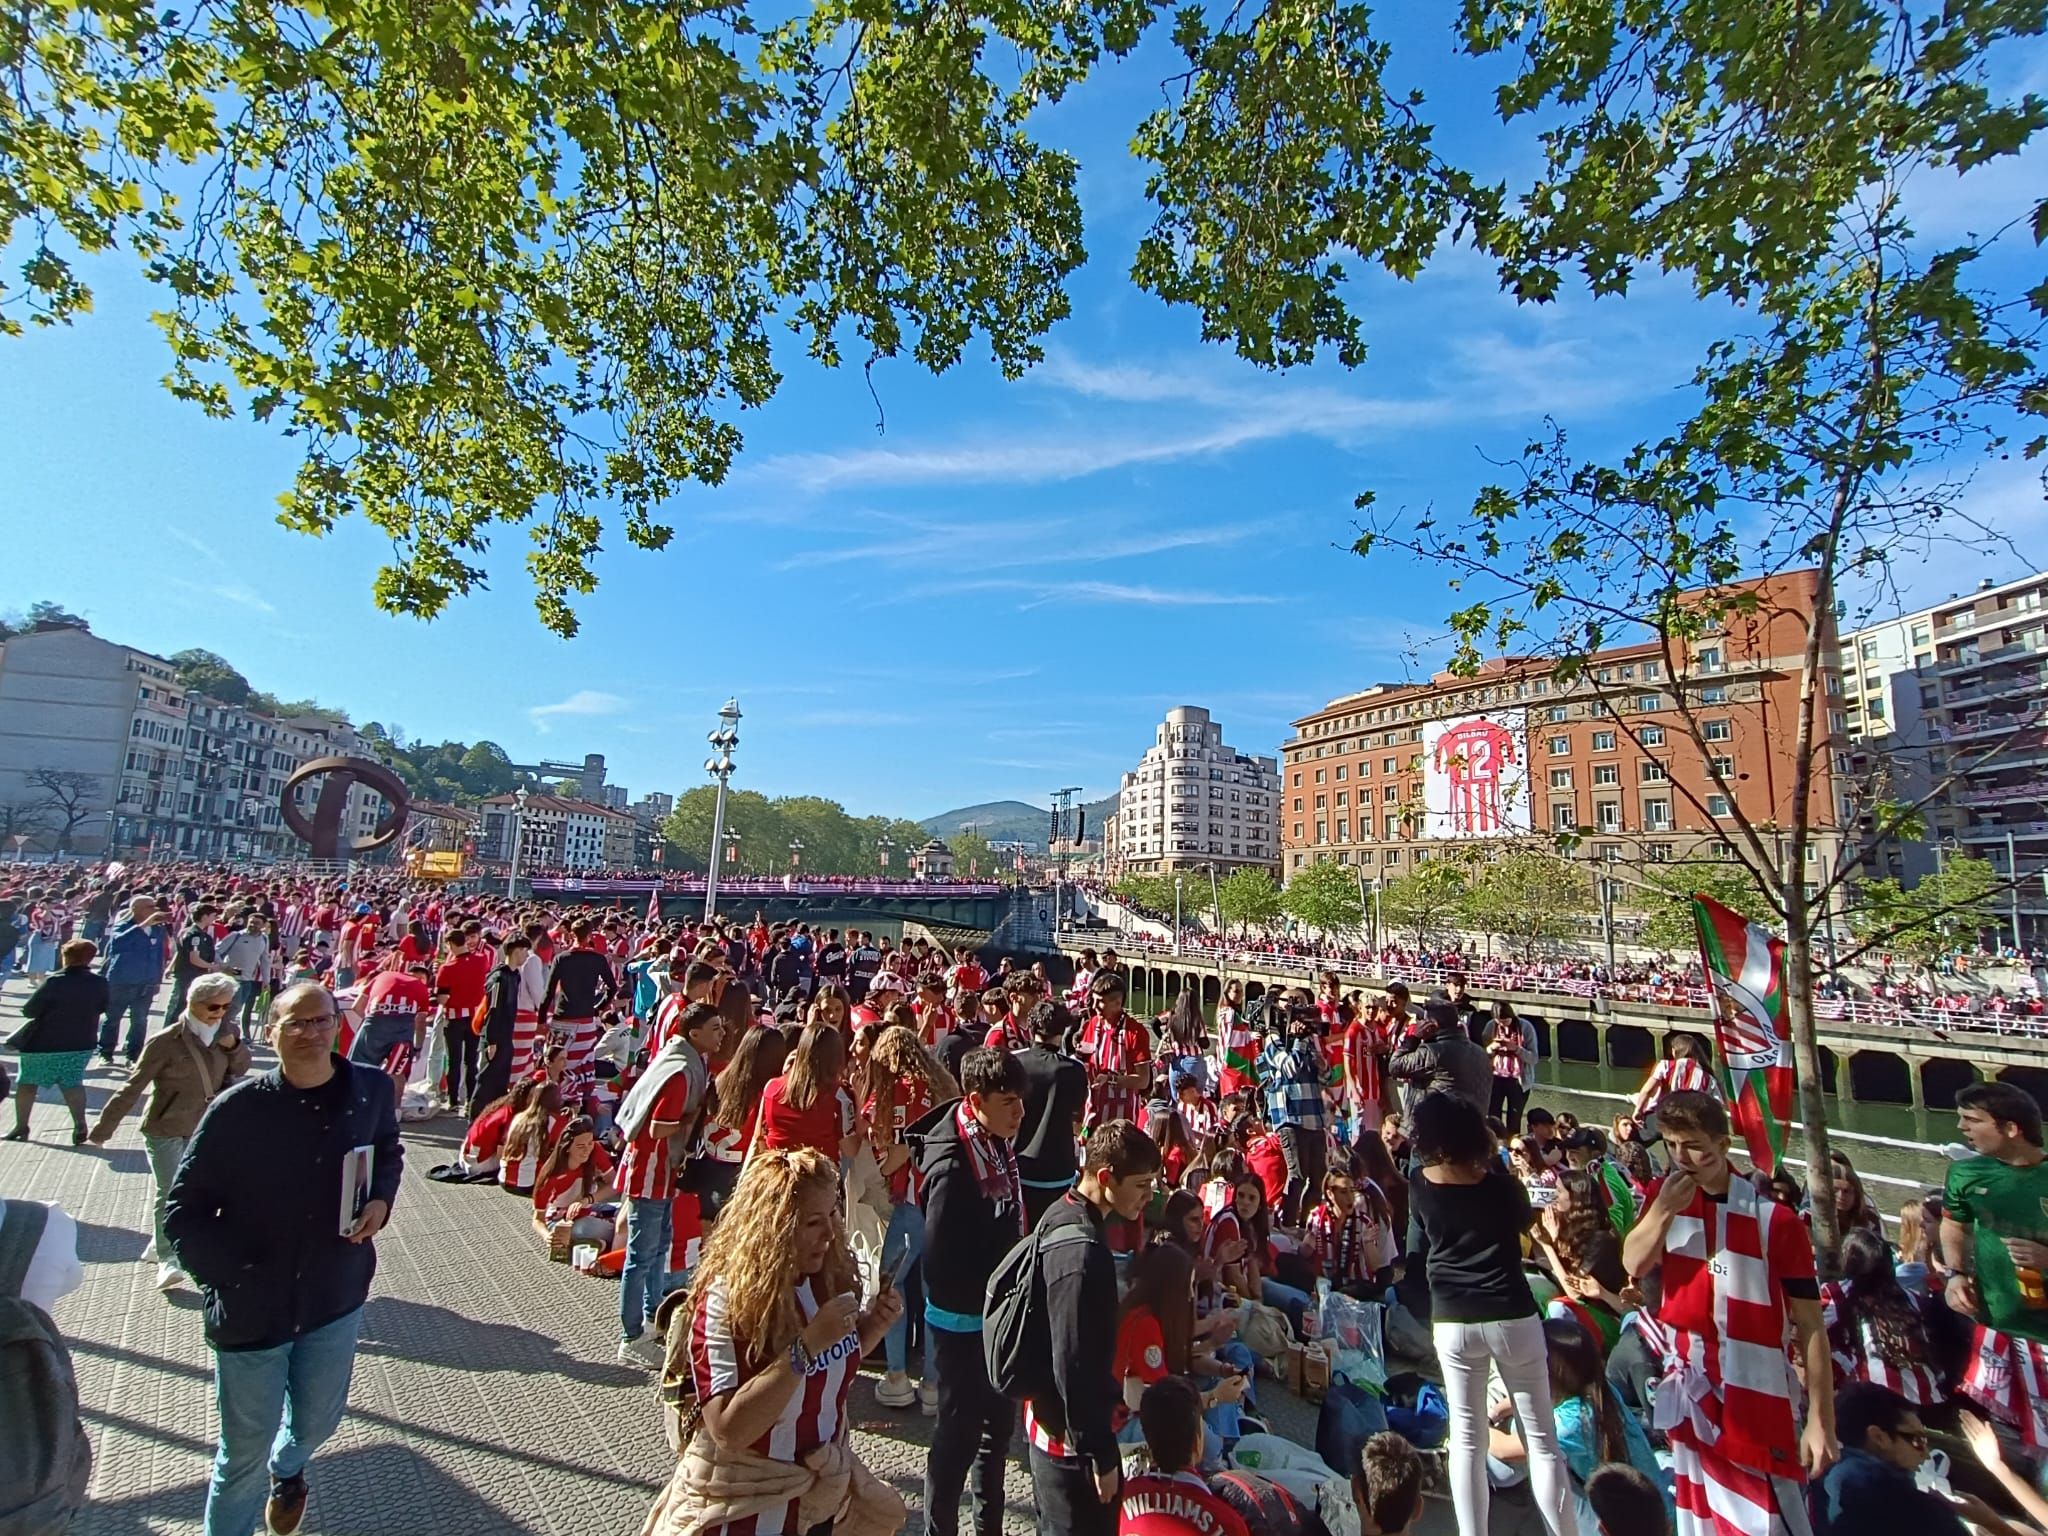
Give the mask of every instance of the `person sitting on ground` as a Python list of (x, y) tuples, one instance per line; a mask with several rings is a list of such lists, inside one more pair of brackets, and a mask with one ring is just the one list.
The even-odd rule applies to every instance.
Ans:
[(1836, 1395), (1835, 1419), (1842, 1457), (1810, 1489), (1808, 1502), (1816, 1536), (1966, 1536), (1965, 1520), (1994, 1536), (2015, 1536), (2014, 1528), (1973, 1495), (1943, 1495), (1917, 1487), (1915, 1476), (1928, 1454), (1928, 1434), (1914, 1405), (1892, 1390), (1869, 1382), (1850, 1382)]
[(533, 1193), (534, 1223), (553, 1250), (556, 1228), (565, 1225), (570, 1229), (566, 1243), (596, 1243), (603, 1252), (613, 1247), (615, 1206), (610, 1212), (600, 1208), (600, 1194), (608, 1190), (614, 1159), (596, 1140), (594, 1120), (585, 1114), (570, 1119), (536, 1180)]
[(1191, 1377), (1201, 1392), (1205, 1420), (1212, 1433), (1205, 1470), (1215, 1470), (1241, 1434), (1239, 1405), (1246, 1401), (1256, 1360), (1240, 1341), (1218, 1342), (1227, 1314), (1217, 1313), (1198, 1324), (1193, 1311), (1193, 1261), (1182, 1247), (1170, 1241), (1152, 1245), (1132, 1262), (1122, 1298), (1116, 1340), (1116, 1373), (1122, 1385), (1123, 1405), (1114, 1418), (1121, 1442), (1132, 1443), (1141, 1438), (1134, 1414), (1147, 1387), (1168, 1376)]
[(1658, 1482), (1628, 1463), (1614, 1463), (1599, 1467), (1587, 1481), (1585, 1499), (1595, 1516), (1595, 1526), (1586, 1528), (1582, 1536), (1617, 1536), (1667, 1536), (1670, 1525), (1669, 1506)]
[(428, 1177), (445, 1182), (489, 1182), (497, 1177), (502, 1149), (513, 1121), (529, 1107), (542, 1086), (542, 1079), (528, 1078), (512, 1086), (510, 1090), (482, 1108), (469, 1126), (457, 1162), (432, 1169)]
[(1166, 1375), (1145, 1389), (1137, 1405), (1135, 1421), (1151, 1457), (1152, 1469), (1123, 1483), (1117, 1531), (1119, 1536), (1251, 1536), (1243, 1516), (1205, 1481), (1200, 1470), (1211, 1452), (1204, 1426), (1204, 1394), (1184, 1377)]
[(539, 1169), (554, 1145), (554, 1132), (558, 1125), (566, 1122), (563, 1115), (561, 1089), (558, 1082), (541, 1079), (525, 1108), (510, 1120), (499, 1153), (498, 1180), (502, 1187), (515, 1194), (530, 1196)]
[(1422, 1513), (1422, 1458), (1406, 1438), (1388, 1430), (1369, 1437), (1360, 1449), (1358, 1466), (1351, 1469), (1352, 1494), (1360, 1520), (1361, 1536), (1407, 1536)]
[[(1543, 1324), (1558, 1444), (1565, 1458), (1577, 1498), (1576, 1517), (1582, 1536), (1589, 1536), (1597, 1514), (1585, 1501), (1585, 1486), (1601, 1463), (1626, 1462), (1663, 1487), (1667, 1521), (1675, 1516), (1675, 1502), (1643, 1426), (1606, 1381), (1599, 1341), (1576, 1319), (1551, 1318)], [(1494, 1428), (1490, 1431), (1489, 1453), (1492, 1461), (1517, 1469), (1526, 1461), (1527, 1451), (1503, 1403), (1496, 1406)]]
[(1301, 1251), (1319, 1278), (1333, 1289), (1359, 1299), (1378, 1298), (1392, 1280), (1397, 1254), (1392, 1208), (1380, 1187), (1368, 1179), (1362, 1186), (1346, 1168), (1328, 1171), (1322, 1181), (1321, 1200), (1306, 1218)]

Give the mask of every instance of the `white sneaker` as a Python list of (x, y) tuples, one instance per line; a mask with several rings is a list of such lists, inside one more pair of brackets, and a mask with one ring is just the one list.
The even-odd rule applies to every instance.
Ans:
[(187, 1282), (189, 1277), (175, 1264), (168, 1261), (159, 1265), (157, 1277), (157, 1289), (167, 1292)]
[(153, 1237), (147, 1245), (141, 1257), (143, 1262), (155, 1262), (158, 1257), (158, 1249), (156, 1241)]
[(874, 1389), (875, 1400), (883, 1406), (891, 1408), (906, 1408), (918, 1401), (917, 1389), (906, 1375), (889, 1374)]
[(938, 1411), (938, 1388), (934, 1381), (927, 1379), (919, 1384), (918, 1395), (922, 1416), (935, 1419)]
[(665, 1351), (660, 1342), (650, 1334), (644, 1334), (632, 1340), (622, 1340), (618, 1345), (616, 1357), (621, 1363), (634, 1363), (650, 1367), (659, 1367), (664, 1363)]

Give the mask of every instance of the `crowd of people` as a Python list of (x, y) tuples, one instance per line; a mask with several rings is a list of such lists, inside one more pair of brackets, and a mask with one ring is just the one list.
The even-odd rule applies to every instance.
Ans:
[[(1806, 1536), (1970, 1525), (2003, 1536), (2048, 1516), (2027, 1474), (2048, 1452), (2048, 1190), (2039, 1108), (2014, 1086), (1976, 1084), (1957, 1099), (1970, 1157), (1888, 1226), (1846, 1157), (1814, 1189), (1737, 1167), (1718, 1075), (1701, 1042), (1680, 1034), (1626, 1112), (1600, 1127), (1534, 1103), (1537, 1035), (1505, 1000), (1481, 1007), (1456, 969), (1426, 998), (1395, 979), (1368, 997), (1335, 976), (1247, 1001), (1233, 982), (1212, 1014), (1192, 990), (1142, 1018), (1116, 955), (1088, 953), (1069, 981), (1034, 963), (792, 922), (671, 920), (660, 908), (451, 894), (389, 876), (338, 881), (248, 871), (136, 867), (1, 894), (33, 929), (12, 1141), (29, 1137), (43, 1090), (64, 1100), (74, 1142), (107, 1140), (136, 1108), (159, 1192), (153, 1259), (161, 1286), (201, 1288), (221, 1410), (207, 1536), (298, 1529), (311, 1457), (340, 1421), (378, 1233), (400, 1195), (407, 1118), (454, 1110), (467, 1122), (459, 1157), (426, 1175), (527, 1202), (537, 1264), (554, 1258), (618, 1281), (618, 1359), (657, 1372), (675, 1463), (646, 1527), (658, 1536), (884, 1536), (911, 1521), (905, 1500), (854, 1453), (847, 1405), (865, 1365), (878, 1405), (935, 1420), (918, 1521), (934, 1536), (1001, 1531), (1004, 1475), (1021, 1440), (1042, 1532), (1405, 1532), (1428, 1482), (1446, 1484), (1461, 1536), (1486, 1536), (1494, 1492), (1524, 1483), (1549, 1536)], [(1314, 1448), (1272, 1434), (1259, 1398), (1317, 1361), (1329, 1376)], [(1831, 1200), (1844, 1239), (1839, 1280), (1820, 1277), (1809, 1200)], [(128, 1078), (89, 1125), (81, 1080), (94, 1055), (128, 1061)], [(1947, 1485), (1922, 1472), (1931, 1433), (1954, 1433)], [(162, 1027), (146, 1029), (164, 979), (172, 988)]]

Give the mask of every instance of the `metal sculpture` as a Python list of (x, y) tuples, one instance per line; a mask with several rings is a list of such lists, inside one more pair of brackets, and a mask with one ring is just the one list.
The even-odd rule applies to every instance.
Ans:
[[(310, 845), (311, 857), (322, 860), (351, 857), (369, 852), (393, 842), (403, 830), (409, 811), (409, 795), (401, 779), (384, 764), (352, 756), (330, 756), (307, 761), (286, 780), (280, 803), (282, 817), (293, 832)], [(376, 791), (387, 801), (387, 809), (369, 837), (345, 839), (343, 825), (351, 787), (357, 783)], [(303, 784), (324, 775), (325, 779), (310, 821), (295, 802), (295, 791)]]

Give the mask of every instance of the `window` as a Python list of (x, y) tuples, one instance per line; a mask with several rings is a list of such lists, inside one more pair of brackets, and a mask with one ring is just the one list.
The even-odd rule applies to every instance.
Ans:
[(1547, 711), (1547, 720), (1551, 723), (1563, 723), (1567, 718), (1568, 712), (1566, 706), (1551, 706)]
[(1335, 779), (1340, 782), (1346, 779), (1347, 775), (1347, 771), (1345, 765), (1338, 765), (1334, 771)]
[(1553, 768), (1548, 776), (1551, 789), (1570, 789), (1573, 785), (1572, 769), (1568, 768)]
[(1665, 764), (1658, 760), (1639, 760), (1639, 783), (1644, 784), (1664, 783), (1669, 781), (1669, 775)]
[(1615, 786), (1619, 784), (1619, 771), (1618, 764), (1612, 763), (1594, 764), (1593, 771), (1593, 782), (1595, 786)]
[(1298, 842), (1303, 838), (1304, 830), (1303, 822), (1295, 822), (1292, 826), (1291, 836), (1293, 840)]
[(1575, 807), (1568, 803), (1558, 803), (1551, 806), (1553, 830), (1560, 832), (1569, 832), (1576, 829), (1576, 816)]
[(1401, 863), (1400, 849), (1396, 848), (1388, 848), (1383, 851), (1383, 862), (1390, 865)]
[(1319, 811), (1324, 810), (1327, 804), (1327, 796), (1319, 794), (1314, 797), (1315, 808)]
[(1616, 733), (1610, 730), (1606, 731), (1593, 731), (1592, 736), (1592, 749), (1596, 752), (1616, 751)]
[(1358, 776), (1362, 778), (1371, 775), (1371, 766), (1370, 762), (1361, 762), (1358, 766)]
[(1716, 646), (1698, 648), (1695, 654), (1696, 664), (1699, 671), (1712, 673), (1723, 670), (1722, 651)]
[(1646, 747), (1664, 745), (1664, 728), (1657, 725), (1648, 725), (1641, 728), (1639, 735), (1641, 744)]
[(1671, 827), (1671, 808), (1669, 799), (1645, 799), (1643, 803), (1644, 824), (1647, 829), (1655, 831), (1668, 831)]
[(1383, 791), (1383, 802), (1388, 803), (1395, 803), (1398, 798), (1398, 787), (1394, 785), (1386, 785)]
[(1710, 760), (1714, 770), (1724, 779), (1730, 779), (1735, 776), (1733, 759), (1725, 756), (1716, 756)]
[(1649, 862), (1660, 863), (1667, 863), (1671, 861), (1673, 852), (1673, 845), (1669, 843), (1652, 843), (1646, 846), (1646, 854)]
[(1396, 758), (1389, 757), (1382, 761), (1382, 772), (1387, 775), (1392, 775), (1398, 772), (1398, 762)]
[(1343, 809), (1348, 807), (1349, 801), (1348, 791), (1337, 791), (1335, 798), (1335, 803), (1338, 809)]
[(1701, 688), (1699, 692), (1699, 703), (1706, 705), (1718, 705), (1726, 703), (1728, 695), (1725, 687), (1716, 685)]
[(1548, 751), (1550, 756), (1564, 756), (1570, 753), (1570, 737), (1560, 735), (1548, 737)]
[(1299, 814), (1303, 811), (1304, 806), (1303, 797), (1299, 796), (1294, 796), (1292, 804), (1292, 809), (1294, 813)]
[(1336, 834), (1338, 842), (1345, 842), (1349, 840), (1349, 820), (1340, 819), (1336, 824), (1337, 830)]
[(1730, 740), (1732, 736), (1731, 722), (1726, 719), (1710, 719), (1702, 722), (1702, 735), (1705, 740), (1717, 742)]
[(1727, 816), (1731, 814), (1730, 802), (1726, 796), (1716, 793), (1711, 793), (1706, 796), (1706, 805), (1709, 815), (1718, 818)]
[(1638, 712), (1649, 713), (1654, 712), (1661, 708), (1661, 695), (1656, 693), (1643, 693), (1636, 696), (1636, 708)]
[(1868, 701), (1867, 708), (1868, 718), (1875, 721), (1885, 720), (1886, 708), (1883, 697), (1873, 697)]
[(1928, 645), (1931, 641), (1930, 628), (1928, 624), (1924, 622), (1911, 624), (1910, 633), (1910, 643), (1916, 647)]
[(1617, 802), (1598, 802), (1595, 806), (1595, 824), (1598, 830), (1605, 832), (1619, 831), (1621, 824), (1620, 807)]
[(1328, 824), (1324, 821), (1318, 821), (1315, 825), (1315, 840), (1318, 844), (1327, 843)]
[(1319, 768), (1314, 771), (1314, 783), (1321, 784), (1325, 782), (1325, 770)]

